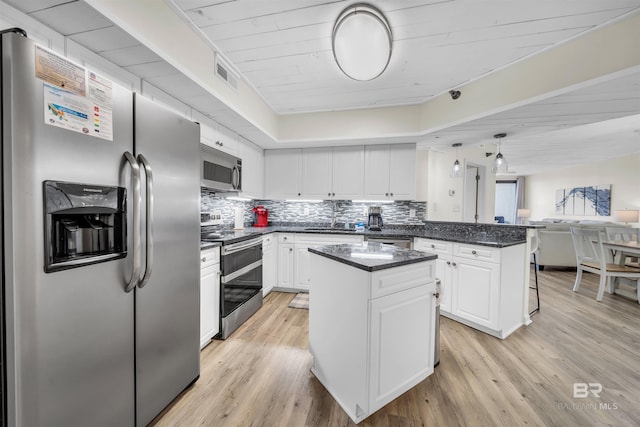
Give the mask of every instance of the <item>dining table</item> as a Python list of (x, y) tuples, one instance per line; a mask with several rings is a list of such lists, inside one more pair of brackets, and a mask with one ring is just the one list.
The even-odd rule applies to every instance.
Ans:
[[(620, 241), (613, 240), (609, 241), (602, 241), (603, 248), (610, 250), (614, 255), (614, 262), (621, 264), (624, 264), (627, 257), (636, 257), (640, 258), (640, 242), (636, 241)], [(626, 293), (624, 289), (615, 289), (615, 292), (628, 297), (636, 299), (640, 302), (640, 283), (637, 282), (636, 296), (627, 291)]]

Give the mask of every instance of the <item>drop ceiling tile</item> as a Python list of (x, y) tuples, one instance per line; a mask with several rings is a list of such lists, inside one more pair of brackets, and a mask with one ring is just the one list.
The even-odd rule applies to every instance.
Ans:
[(39, 21), (44, 23), (54, 30), (65, 36), (112, 26), (112, 22), (83, 1), (72, 1), (56, 6), (31, 13), (30, 16)]
[(140, 45), (140, 42), (118, 27), (114, 26), (107, 27), (98, 29), (75, 34), (68, 37), (71, 39), (94, 52), (99, 53), (106, 51), (131, 47)]
[(139, 45), (136, 46), (102, 52), (101, 55), (107, 59), (122, 67), (161, 61), (162, 59), (156, 54), (145, 46)]

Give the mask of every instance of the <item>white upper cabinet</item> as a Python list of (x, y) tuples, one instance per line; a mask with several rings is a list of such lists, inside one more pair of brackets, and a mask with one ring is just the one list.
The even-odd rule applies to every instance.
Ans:
[(302, 149), (284, 149), (280, 150), (265, 150), (265, 169), (264, 173), (265, 179), (265, 197), (271, 199), (290, 199), (301, 198), (302, 194)]
[(302, 156), (302, 171), (303, 175), (302, 188), (302, 197), (313, 199), (331, 199), (340, 200), (362, 198), (364, 187), (364, 146), (346, 146), (348, 147), (316, 148), (303, 149)]
[(411, 200), (415, 198), (415, 157), (416, 153), (415, 144), (398, 144), (394, 145), (377, 145), (365, 147), (364, 198), (371, 199)]
[(238, 155), (242, 160), (242, 187), (241, 196), (256, 199), (260, 199), (264, 197), (264, 157), (263, 150), (250, 142), (240, 137)]
[(332, 158), (333, 156), (331, 148), (305, 148), (302, 152), (302, 194), (304, 198), (321, 199), (327, 199), (331, 198), (332, 190)]
[(350, 146), (327, 148), (316, 148), (273, 150), (265, 150), (265, 197), (277, 199), (315, 199), (332, 200), (369, 199), (410, 200), (415, 199), (415, 144), (401, 144), (397, 145)]
[(215, 138), (212, 147), (220, 150), (232, 155), (237, 156), (239, 155), (239, 144), (238, 140), (239, 136), (233, 132), (220, 125), (217, 125), (215, 131)]
[(365, 168), (364, 157), (364, 146), (348, 146), (344, 147), (333, 147), (332, 170), (332, 199), (355, 199), (362, 198), (364, 193), (364, 172)]

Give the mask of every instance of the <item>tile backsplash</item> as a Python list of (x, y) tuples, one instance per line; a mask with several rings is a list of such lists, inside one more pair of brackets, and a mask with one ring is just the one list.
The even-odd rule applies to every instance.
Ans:
[[(333, 213), (335, 209), (335, 219), (338, 224), (362, 222), (367, 222), (368, 217), (366, 211), (369, 206), (378, 205), (374, 203), (355, 203), (349, 200), (329, 201), (322, 201), (317, 203), (303, 202), (290, 202), (279, 200), (262, 200), (240, 201), (223, 198), (203, 188), (201, 192), (201, 212), (208, 212), (216, 209), (221, 211), (224, 226), (234, 226), (234, 208), (243, 207), (245, 226), (250, 225), (253, 221), (252, 207), (263, 205), (269, 212), (269, 222), (274, 224), (285, 223), (331, 223)], [(382, 217), (385, 225), (422, 225), (426, 219), (427, 206), (425, 202), (403, 201), (397, 201), (393, 203), (379, 205), (383, 210)]]

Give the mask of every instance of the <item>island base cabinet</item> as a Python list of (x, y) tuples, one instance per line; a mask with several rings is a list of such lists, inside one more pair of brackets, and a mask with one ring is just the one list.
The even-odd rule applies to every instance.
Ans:
[(435, 334), (435, 286), (433, 261), (414, 264), (373, 272), (365, 271), (310, 253), (311, 278), (309, 324), (309, 349), (313, 357), (312, 372), (340, 405), (354, 422), (358, 423), (420, 382), (433, 373)]
[[(434, 335), (433, 320), (435, 316), (435, 301), (432, 288), (427, 285), (410, 289), (370, 301), (371, 331), (370, 412), (376, 411), (409, 389), (416, 385), (434, 371)], [(407, 325), (411, 325), (421, 336), (408, 336)]]

